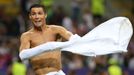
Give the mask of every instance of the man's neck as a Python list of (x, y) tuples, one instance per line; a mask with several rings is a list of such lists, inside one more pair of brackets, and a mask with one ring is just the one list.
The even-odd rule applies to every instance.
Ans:
[(38, 31), (42, 31), (46, 29), (47, 27), (46, 23), (45, 25), (43, 25), (39, 27), (34, 27), (34, 30)]

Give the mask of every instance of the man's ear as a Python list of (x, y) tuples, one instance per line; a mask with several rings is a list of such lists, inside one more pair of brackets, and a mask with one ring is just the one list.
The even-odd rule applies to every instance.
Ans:
[(29, 19), (31, 19), (31, 15), (29, 13)]
[(45, 18), (47, 18), (47, 14), (45, 14)]

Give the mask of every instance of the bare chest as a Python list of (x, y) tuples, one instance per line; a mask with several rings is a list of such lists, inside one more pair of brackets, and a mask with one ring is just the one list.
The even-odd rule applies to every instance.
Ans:
[(30, 42), (30, 46), (33, 47), (37, 46), (44, 43), (54, 41), (56, 40), (56, 34), (55, 34), (51, 32), (46, 32), (42, 33), (36, 33), (32, 35), (31, 35), (30, 39), (31, 38)]

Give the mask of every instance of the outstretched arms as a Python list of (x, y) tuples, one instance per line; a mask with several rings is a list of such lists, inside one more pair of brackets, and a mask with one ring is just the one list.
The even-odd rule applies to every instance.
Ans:
[[(26, 37), (22, 38), (22, 43), (20, 49), (20, 55), (21, 59), (27, 59), (34, 56), (39, 54), (43, 52), (53, 50), (57, 48), (61, 48), (62, 51), (67, 51), (87, 56), (102, 55), (113, 53), (121, 52), (125, 52), (127, 51), (127, 47), (133, 33), (132, 25), (131, 24), (127, 18), (119, 17), (117, 18), (116, 18), (109, 20), (108, 21), (103, 23), (94, 29), (89, 33), (88, 33), (81, 38), (78, 36), (68, 34), (64, 28), (62, 29), (64, 30), (55, 29), (58, 34), (62, 34), (60, 35), (68, 40), (69, 37), (69, 41), (63, 42), (51, 42), (37, 46), (33, 48), (28, 49), (26, 48), (29, 48), (29, 40), (25, 38), (28, 38)], [(65, 35), (64, 33), (65, 31)], [(111, 35), (112, 34), (114, 35)]]
[(75, 43), (76, 41), (77, 40), (81, 38), (77, 35), (72, 35), (69, 40), (70, 41), (62, 42), (50, 42), (43, 44), (40, 45), (32, 48), (24, 49), (20, 51), (19, 55), (22, 60), (28, 59), (32, 57), (42, 53), (45, 52), (54, 50), (58, 48), (63, 48), (71, 45)]
[[(19, 55), (22, 60), (31, 58), (32, 57), (40, 54), (44, 52), (54, 50), (58, 48), (62, 48), (61, 47), (69, 45), (73, 43), (75, 41), (69, 41), (62, 43), (64, 42), (50, 42), (43, 44), (40, 45), (32, 48), (29, 47), (31, 47), (30, 44), (31, 40), (30, 42), (31, 37), (30, 39), (30, 33), (23, 33), (21, 37), (21, 40), (20, 51)], [(57, 32), (55, 33), (60, 35), (67, 40), (72, 39), (77, 39), (73, 37), (75, 36), (71, 37), (73, 34), (65, 29), (66, 28), (56, 26), (52, 28), (54, 29), (52, 30), (56, 30), (53, 32)]]

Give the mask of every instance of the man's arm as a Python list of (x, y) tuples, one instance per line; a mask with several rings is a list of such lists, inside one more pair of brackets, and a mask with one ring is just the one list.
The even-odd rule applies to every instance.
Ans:
[(41, 45), (31, 48), (30, 47), (30, 40), (29, 33), (23, 33), (21, 36), (20, 41), (21, 45), (20, 43), (20, 51), (19, 55), (22, 61), (23, 60), (28, 59), (32, 57), (40, 54), (44, 52), (44, 51), (48, 51), (53, 50), (56, 48), (58, 48), (59, 44), (61, 46), (60, 44), (62, 43), (58, 43), (54, 44), (56, 43), (53, 44), (52, 42), (50, 43), (41, 44)]
[[(72, 36), (71, 36), (69, 41), (63, 42), (50, 42), (43, 44), (40, 45), (32, 48), (29, 48), (25, 46), (25, 47), (24, 49), (24, 47), (22, 48), (21, 46), (19, 55), (21, 59), (22, 60), (28, 59), (32, 57), (40, 54), (47, 51), (51, 51), (56, 49), (59, 48), (63, 48), (68, 46), (76, 42), (76, 39), (80, 39), (81, 38), (76, 35)], [(22, 39), (22, 43), (21, 41), (22, 45), (24, 43)], [(26, 45), (27, 44), (28, 46), (28, 42), (26, 43), (25, 44)], [(26, 41), (25, 39), (24, 41)]]
[(24, 51), (29, 49), (30, 47), (30, 39), (28, 33), (23, 33), (20, 38), (20, 44), (19, 55), (22, 61), (24, 58), (22, 57), (26, 54), (22, 54), (23, 51), (24, 53)]
[(20, 47), (19, 51), (21, 52), (22, 50), (30, 48), (30, 39), (28, 33), (24, 33), (21, 35), (20, 42)]

